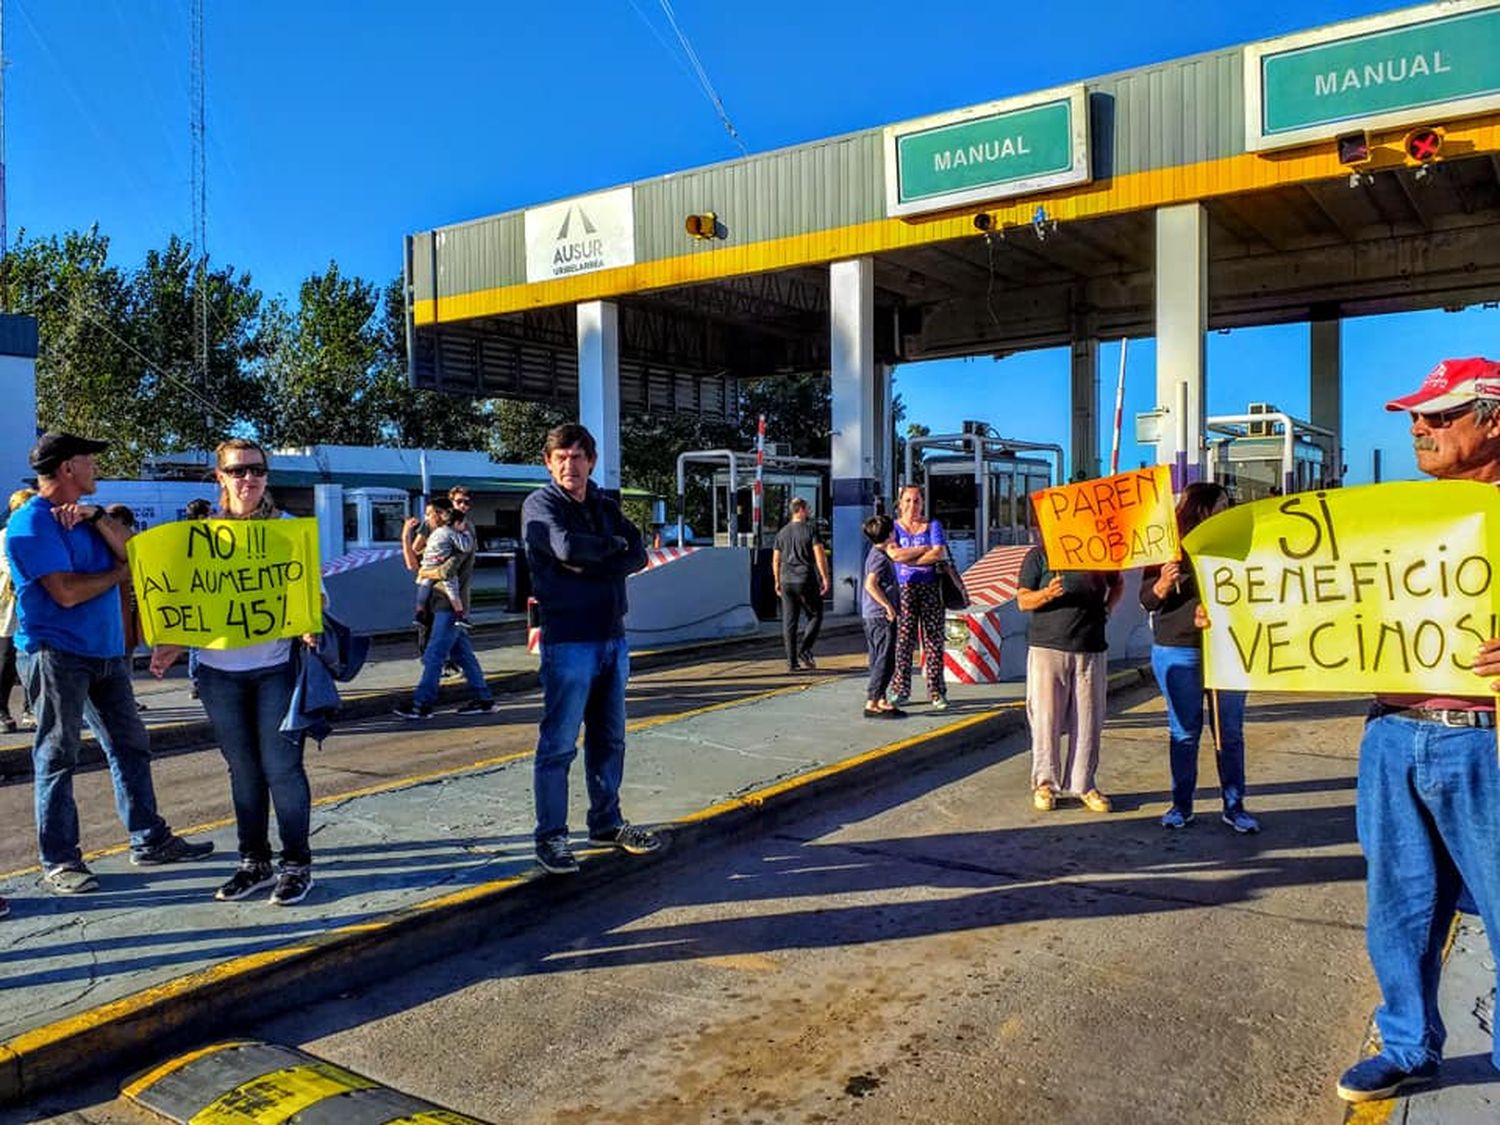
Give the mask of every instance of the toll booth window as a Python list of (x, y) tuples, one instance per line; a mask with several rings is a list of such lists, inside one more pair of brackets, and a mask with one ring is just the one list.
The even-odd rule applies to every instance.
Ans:
[(372, 541), (377, 542), (400, 542), (403, 525), (406, 517), (406, 503), (399, 501), (379, 501), (371, 505), (371, 523)]
[(1013, 527), (1015, 511), (1013, 489), (1015, 481), (1013, 475), (1007, 471), (991, 475), (991, 509), (990, 518), (992, 528), (1007, 529)]
[(928, 497), (929, 515), (940, 521), (947, 531), (975, 532), (975, 511), (978, 505), (976, 483), (972, 474), (934, 474), (929, 479)]
[(345, 502), (343, 506), (343, 518), (344, 538), (347, 543), (357, 542), (359, 538), (358, 521), (358, 507), (355, 501), (350, 500)]

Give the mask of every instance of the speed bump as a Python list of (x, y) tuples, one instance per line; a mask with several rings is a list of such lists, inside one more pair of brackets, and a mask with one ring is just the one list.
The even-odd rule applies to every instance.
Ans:
[(232, 1041), (201, 1048), (153, 1068), (128, 1083), (121, 1092), (129, 1101), (180, 1125), (469, 1125), (487, 1125), (478, 1119), (438, 1107), (295, 1049), (253, 1041)]

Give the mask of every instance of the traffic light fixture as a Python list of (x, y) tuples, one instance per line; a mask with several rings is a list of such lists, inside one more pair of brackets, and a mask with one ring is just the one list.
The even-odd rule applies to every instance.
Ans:
[(1422, 126), (1411, 130), (1403, 137), (1403, 151), (1408, 160), (1424, 165), (1440, 159), (1444, 136), (1442, 129), (1432, 126)]

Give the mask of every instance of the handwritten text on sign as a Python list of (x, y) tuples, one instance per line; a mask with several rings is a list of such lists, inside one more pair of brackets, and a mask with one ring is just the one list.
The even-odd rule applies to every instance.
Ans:
[(1031, 494), (1049, 565), (1053, 570), (1123, 570), (1173, 560), (1179, 555), (1169, 466), (1154, 467), (1047, 489)]
[(1486, 695), (1488, 685), (1469, 670), (1480, 643), (1497, 635), (1497, 594), (1492, 561), (1500, 557), (1500, 488), (1473, 482), (1437, 481), (1394, 483), (1273, 498), (1227, 510), (1200, 525), (1184, 540), (1211, 623), (1205, 639), (1205, 681), (1209, 687), (1292, 691), (1429, 692), (1435, 695)]
[(321, 632), (321, 588), (316, 519), (180, 521), (164, 524), (131, 538), (127, 550), (146, 641), (216, 649), (237, 648), (271, 639)]

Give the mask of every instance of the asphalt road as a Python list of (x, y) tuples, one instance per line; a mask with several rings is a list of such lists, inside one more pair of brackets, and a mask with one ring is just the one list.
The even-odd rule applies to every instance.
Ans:
[[(1116, 797), (1116, 813), (1100, 817), (1072, 805), (1047, 815), (1030, 809), (1025, 741), (1017, 736), (875, 794), (863, 794), (702, 854), (675, 853), (573, 909), (540, 919), (523, 932), (364, 991), (248, 1029), (256, 1038), (296, 1046), (393, 1086), (490, 1121), (568, 1125), (602, 1122), (1095, 1122), (1308, 1124), (1341, 1120), (1332, 1082), (1357, 1051), (1376, 995), (1363, 955), (1363, 874), (1353, 829), (1355, 747), (1361, 703), (1272, 698), (1252, 702), (1249, 719), (1251, 805), (1265, 822), (1261, 836), (1237, 837), (1208, 814), (1187, 831), (1168, 835), (1155, 825), (1165, 802), (1165, 732), (1159, 701), (1144, 692), (1122, 701), (1107, 730), (1101, 784)], [(95, 1087), (31, 1107), (19, 1120), (124, 1125), (145, 1118), (110, 1098), (124, 1075), (106, 1075)], [(1200, 814), (1214, 812), (1212, 792), (1200, 793)]]

